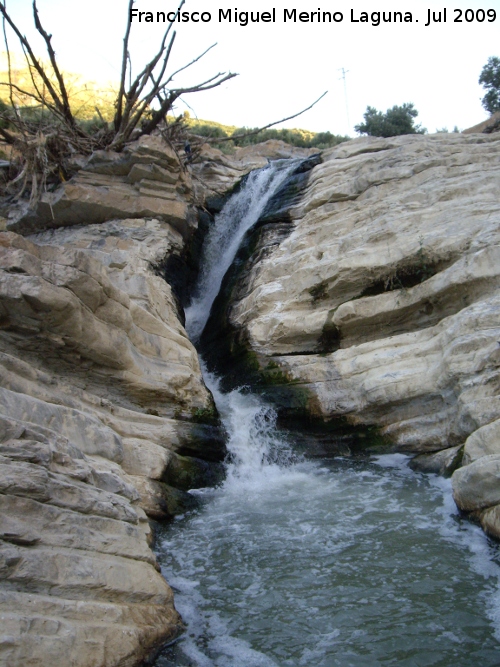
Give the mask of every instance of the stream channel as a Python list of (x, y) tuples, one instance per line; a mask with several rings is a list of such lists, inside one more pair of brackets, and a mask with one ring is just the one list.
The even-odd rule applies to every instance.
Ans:
[[(311, 461), (294, 454), (294, 442), (276, 429), (274, 410), (259, 397), (244, 390), (221, 391), (218, 378), (204, 369), (205, 382), (212, 392), (227, 434), (230, 457), (224, 482), (217, 487), (194, 491), (201, 505), (160, 530), (156, 552), (165, 577), (174, 590), (176, 605), (186, 624), (186, 631), (176, 643), (164, 648), (155, 663), (156, 667), (375, 667), (379, 665), (478, 667), (500, 667), (500, 554), (498, 545), (488, 540), (480, 528), (459, 517), (452, 498), (450, 480), (409, 470), (406, 456), (397, 454), (360, 458), (338, 458)], [(279, 161), (249, 175), (244, 185), (226, 204), (206, 237), (198, 282), (192, 303), (186, 311), (186, 328), (195, 345), (207, 321), (213, 301), (247, 231), (255, 224), (272, 195), (277, 192), (297, 163)]]

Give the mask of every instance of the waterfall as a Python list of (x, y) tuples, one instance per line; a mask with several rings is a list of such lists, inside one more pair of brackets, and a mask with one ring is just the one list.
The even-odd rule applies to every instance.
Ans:
[(211, 307), (220, 290), (223, 278), (230, 267), (245, 235), (259, 219), (269, 201), (284, 183), (289, 175), (299, 164), (301, 160), (279, 160), (268, 164), (265, 168), (251, 172), (242, 187), (226, 204), (221, 212), (217, 215), (205, 241), (200, 266), (200, 273), (194, 292), (194, 297), (189, 307), (185, 309), (186, 321), (186, 329), (191, 339), (195, 343), (199, 340), (210, 314)]
[[(165, 577), (174, 589), (176, 606), (188, 627), (180, 641), (162, 650), (155, 667), (376, 667), (381, 665), (461, 667), (498, 667), (500, 630), (500, 570), (493, 560), (498, 555), (478, 526), (461, 522), (452, 499), (450, 480), (412, 473), (403, 455), (312, 461), (292, 457), (290, 445), (275, 426), (275, 413), (261, 398), (241, 389), (223, 393), (218, 376), (207, 371), (201, 361), (204, 378), (213, 395), (226, 431), (230, 458), (224, 483), (216, 488), (191, 491), (200, 498), (200, 508), (177, 519), (159, 535), (157, 555)], [(268, 203), (298, 163), (282, 161), (250, 174), (241, 189), (227, 202), (207, 236), (196, 294), (186, 313), (187, 330), (194, 341), (199, 341), (224, 277), (246, 232), (256, 223)]]
[[(199, 276), (191, 304), (186, 310), (186, 329), (193, 343), (198, 341), (209, 318), (211, 308), (220, 290), (223, 279), (234, 260), (245, 235), (257, 222), (271, 199), (285, 182), (290, 173), (296, 169), (302, 160), (277, 160), (261, 169), (251, 172), (243, 185), (228, 201), (216, 218), (206, 237), (201, 259)], [(226, 394), (221, 391), (219, 380), (215, 374), (209, 373), (201, 359), (202, 373), (207, 386), (211, 391), (228, 437), (227, 448), (231, 456), (231, 462), (228, 466), (226, 484), (235, 478), (244, 478), (248, 480), (262, 472), (263, 468), (270, 465), (279, 465), (291, 460), (291, 452), (282, 434), (278, 434), (275, 427), (276, 415), (274, 409), (252, 394), (234, 390)]]

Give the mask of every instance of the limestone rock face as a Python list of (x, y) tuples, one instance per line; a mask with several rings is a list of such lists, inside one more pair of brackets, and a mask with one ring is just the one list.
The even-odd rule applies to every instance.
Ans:
[(500, 504), (500, 455), (489, 455), (480, 458), (472, 463), (457, 470), (453, 476), (453, 492), (456, 503), (462, 509), (466, 511), (478, 510)]
[(191, 180), (184, 170), (179, 170), (179, 162), (174, 152), (158, 136), (145, 136), (129, 145), (119, 154), (108, 151), (96, 151), (74, 178), (62, 185), (53, 193), (45, 193), (34, 211), (26, 207), (12, 209), (8, 212), (6, 229), (24, 234), (44, 229), (77, 224), (100, 223), (108, 220), (151, 217), (167, 222), (186, 237), (195, 229), (196, 219), (188, 204), (192, 189)]
[(190, 177), (178, 167), (168, 149), (150, 138), (121, 155), (95, 155), (85, 171), (64, 186), (50, 205), (42, 200), (37, 210), (10, 219), (9, 228), (32, 234), (29, 238), (10, 231), (0, 233), (0, 580), (0, 663), (14, 667), (68, 665), (79, 667), (135, 666), (158, 643), (175, 638), (182, 626), (169, 586), (162, 577), (150, 546), (152, 537), (148, 517), (162, 519), (192, 505), (193, 497), (185, 490), (206, 484), (202, 467), (224, 456), (223, 441), (215, 425), (193, 422), (213, 413), (213, 402), (203, 382), (196, 353), (178, 317), (178, 309), (169, 285), (155, 273), (155, 266), (171, 253), (181, 253), (193, 223), (189, 209)]
[(500, 141), (497, 135), (439, 135), (386, 138), (365, 138), (343, 144), (323, 153), (323, 162), (312, 170), (307, 191), (290, 213), (295, 227), (288, 237), (252, 258), (250, 267), (233, 290), (229, 321), (265, 367), (271, 363), (291, 382), (288, 389), (306, 396), (308, 412), (324, 420), (343, 415), (353, 424), (374, 426), (398, 450), (417, 453), (435, 451), (463, 444), (474, 431), (500, 417), (499, 377), (500, 349), (500, 167), (497, 158)]
[(266, 393), (277, 396), (286, 414), (301, 409), (331, 425), (342, 417), (356, 427), (375, 427), (390, 448), (417, 454), (413, 464), (416, 469), (449, 474), (459, 465), (452, 477), (454, 496), (461, 510), (477, 513), (485, 530), (500, 538), (500, 193), (499, 134), (462, 134), (384, 138), (362, 138), (323, 152), (323, 162), (312, 170), (305, 193), (289, 212), (294, 225), (291, 233), (266, 245), (265, 233), (232, 290), (224, 330), (249, 349), (273, 389)]
[(462, 462), (463, 458), (463, 447), (460, 445), (436, 452), (419, 454), (412, 459), (409, 464), (413, 470), (421, 472), (438, 474), (444, 476), (449, 477)]

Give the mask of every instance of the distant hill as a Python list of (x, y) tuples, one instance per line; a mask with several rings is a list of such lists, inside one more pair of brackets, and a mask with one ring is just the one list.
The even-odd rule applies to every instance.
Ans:
[(219, 143), (215, 142), (211, 144), (226, 152), (232, 152), (235, 148), (260, 143), (272, 139), (281, 140), (291, 145), (304, 148), (315, 148), (322, 149), (331, 147), (350, 139), (346, 136), (335, 135), (328, 131), (317, 133), (302, 129), (277, 129), (271, 128), (252, 135), (233, 139), (227, 142), (228, 138), (258, 129), (254, 128), (232, 126), (226, 125), (213, 121), (194, 119), (186, 111), (184, 118), (191, 132), (197, 135), (213, 139), (219, 138), (226, 140)]

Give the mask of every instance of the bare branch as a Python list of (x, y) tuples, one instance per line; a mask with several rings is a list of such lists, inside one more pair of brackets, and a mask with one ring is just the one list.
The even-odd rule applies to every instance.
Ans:
[(127, 68), (128, 50), (128, 45), (131, 28), (130, 14), (135, 0), (129, 0), (127, 19), (127, 27), (123, 41), (124, 42), (122, 58), (122, 67), (119, 90), (116, 102), (116, 111), (114, 121), (115, 130), (118, 131), (122, 120), (123, 100)]
[(309, 106), (301, 111), (295, 114), (285, 118), (275, 121), (257, 129), (231, 136), (227, 137), (219, 138), (207, 138), (205, 143), (219, 143), (223, 142), (255, 135), (273, 126), (278, 124), (295, 118), (301, 115), (315, 106), (329, 91), (325, 91), (318, 99)]
[(153, 72), (154, 69), (158, 63), (165, 50), (166, 41), (169, 33), (180, 11), (185, 3), (185, 0), (181, 0), (174, 17), (174, 21), (170, 22), (163, 36), (161, 44), (159, 49), (157, 53), (149, 63), (145, 66), (140, 74), (136, 78), (136, 82), (139, 82), (141, 80), (146, 81), (149, 77), (149, 72)]
[[(33, 73), (33, 65), (31, 64), (29, 56), (23, 44), (20, 45), (23, 51), (24, 56), (28, 66), (28, 69), (33, 86), (40, 99), (45, 102), (45, 95), (40, 92), (36, 79)], [(58, 111), (57, 110), (53, 112), (57, 115)]]
[[(229, 73), (227, 74), (223, 73), (219, 73), (202, 83), (188, 88), (178, 89), (174, 89), (173, 91), (176, 95), (176, 99), (181, 95), (193, 92), (208, 90), (219, 86), (226, 81), (238, 76), (238, 73)], [(224, 77), (218, 81), (211, 83), (220, 76)]]
[(197, 57), (191, 61), (191, 62), (180, 68), (171, 75), (163, 85), (163, 87), (168, 85), (173, 79), (176, 75), (193, 65), (203, 57), (213, 48), (218, 44), (216, 42), (209, 47), (202, 53)]
[(7, 12), (5, 4), (0, 1), (0, 11), (17, 36), (21, 44), (28, 54), (28, 64), (34, 67), (47, 88), (52, 98), (55, 107), (60, 115), (65, 119), (65, 109), (64, 105), (46, 74), (43, 67), (35, 56), (31, 47), (28, 41), (19, 30)]
[(15, 90), (20, 94), (24, 95), (33, 99), (41, 106), (46, 106), (50, 109), (55, 112), (55, 108), (51, 105), (45, 100), (37, 95), (34, 94), (21, 88), (14, 83), (0, 82), (0, 86), (8, 86)]
[(156, 80), (151, 72), (151, 78), (155, 85), (157, 89), (160, 89), (161, 85), (160, 83), (167, 67), (171, 52), (176, 36), (176, 31), (174, 31), (167, 50), (162, 66), (162, 68)]
[[(118, 126), (115, 121), (115, 128), (118, 133), (122, 133), (124, 128), (128, 126), (130, 116), (142, 93), (149, 79), (165, 50), (166, 40), (174, 22), (171, 20), (163, 36), (159, 50), (153, 58), (143, 69), (137, 76), (134, 81), (129, 87), (127, 93), (123, 90), (117, 105), (119, 104), (123, 105), (123, 96), (126, 99), (125, 110), (121, 112), (120, 121)], [(162, 76), (166, 65), (175, 36), (175, 32), (169, 46), (162, 71)], [(175, 20), (186, 0), (182, 0), (177, 9), (174, 19)], [(129, 23), (127, 32), (130, 33), (131, 20)], [(131, 7), (129, 3), (129, 20)], [(129, 0), (132, 4), (134, 0)], [(154, 93), (151, 99), (154, 99)]]
[[(154, 98), (157, 97), (160, 102), (160, 111), (155, 112), (154, 118), (156, 118), (156, 114), (160, 113), (160, 120), (167, 113), (171, 105), (181, 94), (209, 89), (210, 88), (219, 85), (229, 78), (233, 78), (237, 74), (229, 74), (222, 80), (212, 86), (205, 86), (215, 80), (219, 77), (224, 76), (224, 73), (219, 73), (203, 83), (188, 89), (183, 89), (180, 91), (175, 90), (170, 91), (169, 96), (171, 100), (170, 106), (165, 105), (166, 98), (163, 98), (162, 94), (165, 90), (166, 84), (161, 86), (155, 85), (150, 93), (142, 100), (141, 104), (130, 121), (131, 132), (135, 128)], [(162, 111), (166, 106), (166, 111)], [(155, 127), (157, 126), (158, 122), (156, 122)]]
[[(123, 125), (127, 128), (124, 132), (128, 137), (135, 127), (155, 97), (157, 97), (161, 91), (159, 84), (155, 79), (151, 70), (147, 76), (153, 81), (153, 89), (141, 100), (139, 100), (140, 91), (130, 89), (127, 95), (128, 100), (124, 117), (124, 121)], [(170, 41), (164, 61), (162, 73), (166, 67), (176, 35), (175, 31)], [(141, 90), (147, 81), (145, 78)], [(132, 121), (130, 119), (132, 115)]]
[(12, 76), (12, 72), (10, 51), (8, 41), (6, 27), (6, 20), (4, 15), (2, 18), (2, 25), (3, 29), (4, 39), (8, 63), (8, 69), (9, 91), (9, 98), (12, 108), (17, 120), (20, 121), (19, 114), (13, 99)]
[[(219, 86), (226, 81), (239, 75), (235, 73), (229, 73), (225, 75), (220, 73), (202, 84), (188, 88), (172, 90), (164, 101), (159, 110), (154, 112), (152, 119), (142, 128), (142, 134), (150, 134), (158, 125), (163, 119), (177, 98), (184, 94), (192, 92), (200, 92), (204, 90), (208, 90)], [(223, 76), (223, 78), (209, 85), (208, 84), (221, 76)]]
[(75, 127), (75, 121), (71, 112), (70, 104), (63, 77), (58, 67), (55, 55), (55, 53), (51, 44), (52, 35), (49, 35), (44, 29), (40, 21), (36, 4), (36, 0), (33, 0), (33, 12), (35, 25), (38, 31), (42, 36), (45, 41), (51, 64), (59, 85), (59, 89), (62, 97), (63, 113), (65, 119), (71, 127)]

